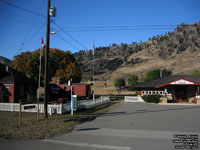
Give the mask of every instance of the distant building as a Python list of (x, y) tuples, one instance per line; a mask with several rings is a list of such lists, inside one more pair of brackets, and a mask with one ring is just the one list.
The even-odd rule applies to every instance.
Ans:
[[(74, 95), (78, 95), (82, 98), (90, 98), (92, 94), (91, 91), (91, 84), (83, 83), (73, 83), (72, 85), (73, 89), (73, 93)], [(64, 83), (63, 84), (62, 79), (58, 78), (54, 78), (56, 77), (52, 78), (52, 83), (53, 83), (60, 87), (64, 90), (67, 91), (71, 91), (71, 87), (67, 84), (69, 83)]]
[(0, 67), (0, 73), (1, 71), (0, 80), (0, 102), (18, 103), (20, 99), (23, 100), (27, 101), (30, 100), (32, 101), (36, 99), (37, 83), (35, 80), (29, 78), (14, 70), (13, 70), (6, 66), (1, 64)]
[(141, 95), (147, 95), (156, 94), (165, 95), (169, 97), (170, 97), (168, 103), (171, 99), (171, 101), (180, 102), (194, 102), (195, 100), (195, 96), (200, 95), (200, 75), (170, 75), (172, 76), (168, 76), (160, 78), (147, 82), (146, 82), (132, 86), (130, 87), (136, 90)]

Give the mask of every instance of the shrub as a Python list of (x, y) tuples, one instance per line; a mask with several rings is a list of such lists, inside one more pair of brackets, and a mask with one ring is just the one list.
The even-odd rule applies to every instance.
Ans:
[(128, 78), (128, 84), (129, 86), (133, 86), (138, 83), (138, 76), (133, 74), (134, 75), (130, 75)]
[(186, 49), (185, 45), (181, 45), (178, 49), (178, 52), (181, 52), (186, 50)]
[(121, 87), (126, 85), (125, 80), (124, 78), (118, 77), (120, 78), (115, 78), (114, 84), (116, 88), (121, 88)]
[(142, 96), (143, 100), (148, 103), (159, 103), (160, 101), (160, 99), (161, 95), (146, 95)]

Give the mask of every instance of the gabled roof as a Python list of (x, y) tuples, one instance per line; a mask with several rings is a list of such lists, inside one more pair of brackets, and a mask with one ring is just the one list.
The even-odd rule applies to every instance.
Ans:
[(168, 76), (160, 78), (150, 81), (142, 83), (132, 86), (132, 88), (158, 88), (168, 85), (200, 85), (200, 75), (171, 75), (169, 76)]
[(29, 82), (36, 84), (37, 86), (37, 81), (34, 80), (34, 79), (26, 77), (26, 76), (19, 72), (15, 70), (11, 69), (10, 68), (7, 72), (5, 68), (6, 66), (1, 65), (0, 69), (0, 73), (3, 73), (0, 76), (0, 83), (13, 83), (17, 82), (21, 83), (19, 82), (24, 83), (31, 83)]

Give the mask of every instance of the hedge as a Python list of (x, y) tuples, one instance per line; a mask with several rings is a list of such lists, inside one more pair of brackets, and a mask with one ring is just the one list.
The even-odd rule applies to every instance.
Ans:
[(142, 96), (143, 100), (148, 103), (159, 103), (160, 101), (160, 99), (161, 95), (146, 95)]

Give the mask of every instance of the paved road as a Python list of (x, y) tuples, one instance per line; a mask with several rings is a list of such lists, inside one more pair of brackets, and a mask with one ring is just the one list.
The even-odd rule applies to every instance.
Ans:
[(173, 143), (172, 140), (179, 140), (180, 138), (174, 136), (182, 135), (187, 136), (186, 140), (189, 140), (189, 137), (194, 139), (194, 140), (198, 139), (200, 142), (200, 121), (199, 117), (200, 111), (200, 106), (177, 106), (157, 105), (153, 104), (133, 103), (124, 103), (120, 105), (120, 106), (90, 122), (84, 123), (80, 125), (76, 126), (73, 132), (68, 134), (64, 134), (58, 137), (51, 138), (38, 141), (31, 141), (15, 143), (0, 143), (0, 149), (13, 150), (13, 149), (22, 150), (28, 149), (33, 150), (37, 149), (38, 150), (66, 150), (64, 149), (71, 150), (162, 150), (170, 150), (175, 149), (175, 145), (184, 145), (181, 143)]

